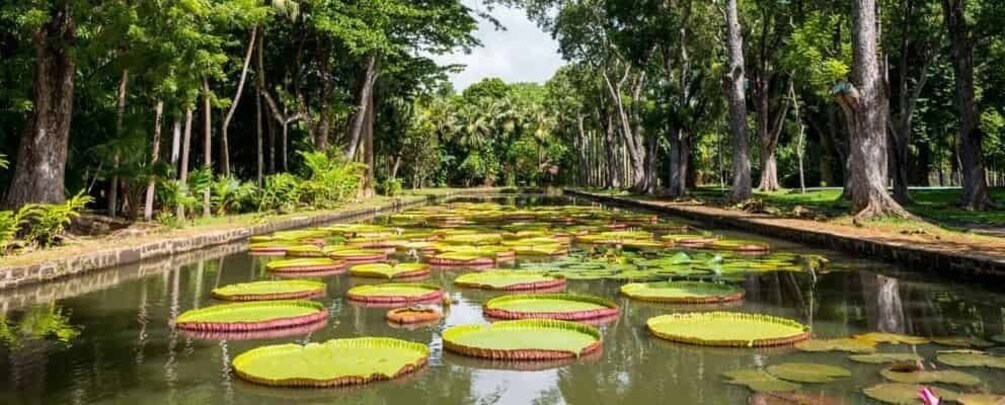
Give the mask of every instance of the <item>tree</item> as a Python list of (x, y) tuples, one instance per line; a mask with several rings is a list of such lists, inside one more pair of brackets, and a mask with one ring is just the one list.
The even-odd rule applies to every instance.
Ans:
[(877, 31), (876, 0), (854, 0), (852, 6), (852, 37), (853, 59), (852, 82), (840, 85), (835, 91), (836, 100), (844, 111), (851, 136), (851, 191), (852, 207), (857, 219), (862, 220), (888, 215), (906, 217), (910, 216), (889, 194), (886, 189), (887, 139), (886, 135), (887, 101), (880, 74)]
[(77, 66), (72, 52), (77, 39), (77, 29), (74, 19), (73, 1), (52, 2), (41, 2), (37, 6), (22, 10), (29, 18), (24, 27), (32, 32), (31, 40), (35, 49), (36, 64), (31, 118), (21, 137), (15, 161), (14, 177), (8, 190), (5, 205), (9, 207), (19, 207), (29, 203), (47, 202), (60, 203), (65, 200), (64, 181), (74, 95), (74, 82)]
[(982, 142), (983, 135), (980, 125), (980, 118), (975, 91), (974, 76), (973, 48), (971, 36), (966, 19), (966, 0), (941, 0), (946, 28), (948, 33), (957, 93), (960, 125), (959, 134), (961, 171), (963, 175), (963, 189), (959, 204), (967, 209), (982, 210), (990, 208), (993, 204), (989, 196), (983, 161)]
[(741, 201), (751, 197), (751, 180), (747, 125), (746, 97), (744, 88), (746, 84), (744, 69), (743, 41), (737, 6), (737, 0), (727, 0), (725, 14), (727, 29), (727, 46), (729, 61), (729, 68), (724, 77), (724, 86), (726, 87), (729, 101), (729, 125), (731, 136), (733, 157), (732, 168), (733, 173), (730, 199), (734, 201)]

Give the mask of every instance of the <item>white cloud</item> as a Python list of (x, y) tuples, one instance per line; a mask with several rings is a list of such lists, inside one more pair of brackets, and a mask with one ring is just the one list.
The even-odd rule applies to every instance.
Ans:
[[(451, 74), (450, 79), (456, 90), (460, 91), (471, 84), (488, 77), (499, 77), (508, 82), (546, 82), (564, 62), (558, 52), (558, 45), (551, 37), (530, 20), (522, 10), (506, 7), (494, 6), (491, 13), (507, 30), (496, 30), (494, 25), (486, 21), (480, 21), (476, 36), (482, 43), (482, 47), (473, 49), (469, 54), (459, 51), (452, 54), (435, 56), (432, 58), (441, 64), (454, 64), (467, 65), (461, 73)], [(464, 4), (476, 10), (486, 10), (481, 0), (463, 0)]]

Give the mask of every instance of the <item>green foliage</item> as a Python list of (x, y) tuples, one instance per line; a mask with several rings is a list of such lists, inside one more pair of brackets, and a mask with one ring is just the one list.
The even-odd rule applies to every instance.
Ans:
[(14, 217), (15, 222), (18, 217), (23, 221), (23, 228), (24, 238), (27, 242), (40, 247), (48, 247), (57, 242), (57, 238), (64, 233), (66, 227), (74, 219), (78, 217), (87, 204), (93, 201), (92, 197), (82, 192), (62, 204), (29, 204), (22, 207)]
[(312, 208), (321, 209), (329, 209), (337, 207), (355, 195), (358, 191), (366, 166), (359, 163), (346, 161), (341, 153), (334, 151), (330, 152), (300, 152), (308, 173), (299, 186), (299, 194), (301, 201)]
[(289, 212), (298, 208), (300, 200), (300, 180), (294, 175), (287, 173), (282, 173), (266, 177), (259, 201), (258, 211), (273, 211)]
[(402, 190), (402, 182), (400, 179), (393, 178), (389, 179), (385, 179), (377, 184), (376, 192), (381, 195), (392, 197), (396, 196), (400, 194)]
[(211, 202), (217, 215), (225, 215), (229, 213), (245, 212), (258, 205), (256, 200), (259, 195), (259, 188), (252, 182), (242, 182), (232, 177), (219, 177), (212, 185), (211, 196)]

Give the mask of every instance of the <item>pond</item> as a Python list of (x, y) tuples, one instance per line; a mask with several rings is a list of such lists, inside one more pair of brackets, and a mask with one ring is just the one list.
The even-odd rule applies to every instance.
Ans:
[[(327, 326), (304, 335), (254, 340), (198, 339), (172, 328), (172, 319), (182, 312), (219, 303), (210, 296), (214, 287), (273, 278), (264, 267), (271, 258), (248, 255), (245, 244), (217, 248), (208, 252), (89, 275), (44, 286), (0, 292), (6, 322), (0, 332), (0, 403), (148, 403), (155, 404), (264, 403), (427, 404), (668, 404), (788, 403), (727, 382), (722, 373), (794, 362), (836, 365), (850, 370), (852, 376), (821, 384), (804, 383), (798, 392), (819, 403), (872, 403), (861, 390), (884, 381), (881, 364), (853, 363), (845, 352), (802, 352), (790, 346), (767, 348), (716, 348), (675, 343), (654, 337), (646, 328), (646, 319), (665, 314), (715, 309), (775, 315), (809, 324), (817, 338), (841, 338), (874, 330), (929, 337), (1000, 338), (1005, 332), (1005, 296), (990, 286), (962, 284), (919, 276), (891, 265), (791, 243), (690, 224), (726, 237), (770, 244), (773, 254), (822, 255), (830, 262), (814, 271), (775, 271), (733, 272), (723, 265), (714, 272), (746, 290), (744, 300), (722, 308), (637, 302), (618, 295), (625, 280), (580, 275), (567, 280), (566, 292), (611, 298), (621, 305), (620, 315), (597, 325), (603, 337), (602, 352), (577, 359), (541, 362), (488, 361), (443, 351), (442, 331), (453, 325), (487, 323), (480, 305), (501, 293), (456, 287), (452, 280), (468, 271), (436, 268), (424, 282), (443, 286), (452, 301), (441, 323), (411, 329), (393, 326), (385, 320), (386, 308), (371, 308), (352, 303), (343, 298), (350, 287), (376, 282), (343, 274), (323, 277), (327, 296), (319, 300), (331, 311)], [(237, 354), (268, 344), (322, 342), (330, 339), (365, 336), (393, 337), (430, 345), (429, 366), (400, 379), (346, 388), (274, 388), (252, 384), (235, 377), (230, 363)], [(623, 264), (678, 252), (667, 250), (623, 254), (574, 242), (571, 254), (579, 260), (609, 263), (614, 270), (592, 274), (608, 275), (626, 271)], [(944, 385), (953, 391), (1005, 394), (1005, 369), (959, 367), (981, 381), (973, 386)], [(514, 197), (493, 200), (504, 213), (589, 202), (551, 197)], [(912, 352), (923, 356), (927, 367), (950, 368), (934, 361), (937, 351), (959, 348), (934, 344), (911, 345), (879, 345), (882, 352)], [(573, 259), (519, 259), (512, 268), (577, 269)], [(491, 226), (511, 231), (520, 226), (514, 218)], [(697, 279), (717, 276), (696, 272), (674, 278)], [(1005, 344), (984, 349), (1005, 356)], [(694, 259), (710, 253), (681, 250)], [(676, 218), (663, 218), (665, 223), (684, 224)], [(399, 253), (393, 257), (406, 262), (411, 256)], [(388, 217), (373, 219), (374, 224), (387, 224)]]

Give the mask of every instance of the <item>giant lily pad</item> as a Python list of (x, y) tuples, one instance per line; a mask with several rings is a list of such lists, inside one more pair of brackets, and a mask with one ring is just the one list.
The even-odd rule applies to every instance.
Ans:
[(705, 312), (701, 313), (682, 313), (658, 316), (648, 320), (647, 324), (651, 332), (658, 337), (676, 342), (708, 346), (749, 347), (758, 347), (790, 344), (807, 339), (810, 335), (809, 327), (792, 320), (767, 315), (732, 312)]
[(260, 301), (218, 305), (186, 311), (175, 319), (175, 326), (182, 329), (193, 330), (228, 332), (232, 331), (236, 332), (291, 327), (314, 323), (328, 318), (328, 311), (324, 306), (316, 302), (299, 300), (284, 300), (282, 301)]
[(564, 321), (535, 319), (531, 320), (503, 321), (488, 325), (465, 325), (450, 327), (442, 333), (444, 348), (449, 351), (469, 356), (502, 360), (549, 360), (578, 357), (599, 350), (602, 343), (600, 332), (596, 328), (578, 323)]
[(502, 234), (476, 234), (463, 234), (447, 236), (441, 240), (443, 243), (469, 245), (493, 245), (502, 242)]
[(361, 264), (382, 262), (387, 259), (387, 253), (378, 250), (358, 249), (338, 249), (336, 250), (326, 250), (325, 254), (332, 258), (343, 260), (347, 263), (352, 264)]
[(392, 284), (365, 285), (354, 287), (347, 291), (346, 297), (350, 300), (364, 303), (406, 305), (416, 303), (430, 303), (442, 301), (444, 294), (444, 290), (437, 286), (429, 284), (399, 283), (390, 283)]
[(517, 294), (498, 297), (487, 301), (483, 307), (484, 314), (489, 317), (500, 319), (519, 319), (532, 318), (570, 320), (581, 320), (613, 317), (619, 313), (619, 306), (612, 301), (598, 297), (583, 295), (561, 294)]
[(521, 290), (552, 289), (558, 287), (564, 286), (566, 282), (563, 278), (550, 275), (524, 271), (488, 271), (484, 272), (464, 274), (457, 277), (453, 283), (459, 286), (495, 290)]
[(413, 279), (428, 276), (430, 273), (429, 265), (421, 263), (402, 263), (394, 265), (379, 263), (374, 263), (370, 264), (364, 264), (353, 266), (349, 269), (349, 273), (354, 276), (363, 277), (391, 279)]
[(1001, 405), (1005, 404), (1005, 396), (988, 394), (961, 394), (957, 400), (961, 405)]
[[(924, 387), (919, 385), (900, 383), (882, 383), (863, 389), (863, 393), (870, 398), (881, 402), (893, 404), (923, 404), (919, 394)], [(942, 399), (950, 401), (954, 400), (959, 396), (956, 392), (936, 387), (933, 388), (934, 393)]]
[(459, 266), (478, 267), (491, 266), (495, 264), (494, 254), (490, 255), (474, 253), (456, 252), (449, 252), (430, 256), (429, 263), (439, 266)]
[(912, 353), (872, 353), (870, 354), (858, 354), (849, 356), (849, 359), (856, 362), (876, 364), (900, 362), (914, 362), (923, 360), (922, 356)]
[(917, 384), (928, 384), (939, 383), (952, 384), (964, 386), (971, 386), (980, 384), (980, 379), (973, 375), (956, 370), (922, 370), (914, 363), (896, 363), (880, 371), (880, 374), (885, 378), (895, 382)]
[(942, 351), (938, 353), (936, 359), (941, 363), (952, 366), (959, 367), (985, 367), (1001, 369), (1005, 369), (1005, 357), (992, 355), (992, 354), (980, 351), (966, 350), (956, 350), (954, 351)]
[(940, 345), (964, 348), (986, 348), (994, 346), (994, 343), (980, 338), (966, 336), (968, 337), (957, 336), (959, 337), (935, 337), (931, 338), (932, 342)]
[(632, 283), (621, 286), (620, 293), (631, 298), (646, 301), (673, 303), (688, 303), (701, 304), (734, 301), (742, 299), (744, 294), (743, 289), (723, 284), (700, 282), (655, 282), (651, 283)]
[(920, 345), (929, 343), (929, 339), (922, 337), (905, 335), (885, 332), (872, 332), (864, 334), (856, 335), (856, 339), (871, 341), (877, 343), (897, 344)]
[(428, 360), (429, 350), (425, 345), (392, 338), (363, 337), (351, 339), (335, 339), (322, 343), (310, 343), (306, 345), (288, 344), (259, 347), (238, 355), (233, 361), (234, 370), (240, 378), (259, 384), (279, 386), (325, 387), (367, 383), (372, 381), (393, 379), (414, 371), (424, 366)]
[(762, 370), (735, 370), (722, 374), (729, 379), (728, 384), (745, 386), (755, 392), (784, 392), (796, 390), (800, 388), (799, 384), (794, 383), (780, 379)]
[(807, 383), (825, 383), (834, 381), (841, 378), (846, 378), (851, 376), (851, 372), (844, 368), (830, 365), (813, 363), (783, 363), (766, 367), (767, 372), (776, 377), (789, 381)]
[(245, 301), (291, 299), (316, 297), (324, 294), (325, 283), (305, 280), (282, 280), (280, 281), (262, 281), (246, 283), (233, 284), (213, 289), (212, 294), (214, 298), (232, 301)]
[(305, 273), (332, 272), (344, 270), (345, 264), (343, 261), (326, 258), (298, 258), (294, 259), (277, 260), (271, 261), (266, 264), (266, 269), (272, 272), (283, 273)]
[(801, 351), (814, 352), (841, 351), (855, 353), (871, 353), (876, 351), (875, 342), (851, 338), (839, 338), (835, 339), (813, 339), (797, 343), (795, 347)]

